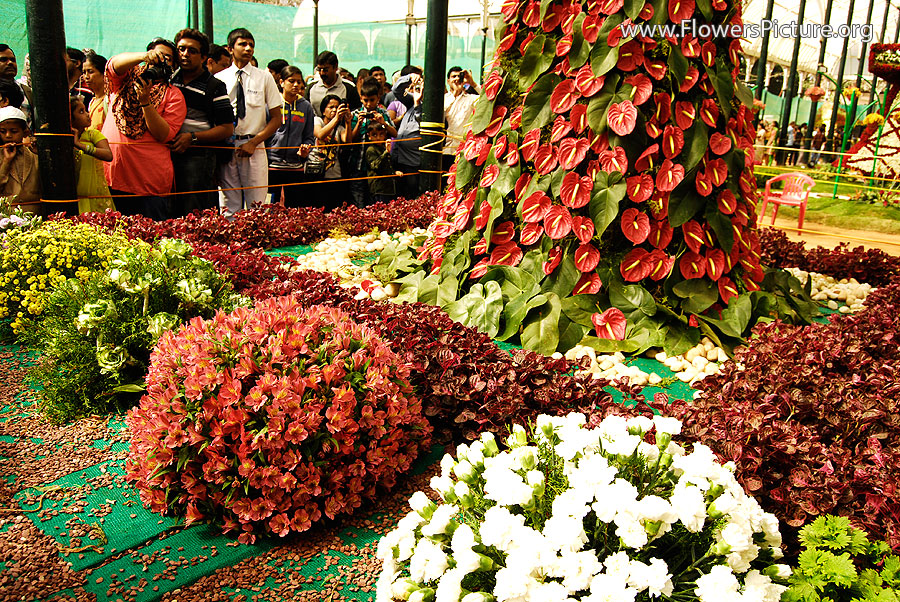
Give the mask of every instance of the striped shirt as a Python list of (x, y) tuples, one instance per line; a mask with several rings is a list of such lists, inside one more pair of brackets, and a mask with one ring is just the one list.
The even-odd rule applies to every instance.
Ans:
[(187, 114), (180, 132), (196, 132), (205, 131), (221, 124), (234, 123), (234, 113), (224, 83), (212, 75), (204, 68), (201, 75), (186, 84), (183, 81), (180, 68), (172, 77), (171, 84), (181, 90), (187, 106)]

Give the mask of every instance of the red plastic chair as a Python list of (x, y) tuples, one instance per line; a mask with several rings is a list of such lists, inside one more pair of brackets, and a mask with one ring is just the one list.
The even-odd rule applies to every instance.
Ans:
[[(774, 207), (771, 224), (774, 224), (780, 205), (799, 207), (799, 223), (798, 228), (802, 230), (809, 194), (815, 183), (813, 179), (802, 173), (794, 172), (779, 175), (770, 179), (766, 182), (765, 189), (762, 199), (762, 204), (759, 214), (759, 223), (763, 220), (768, 202), (772, 202)], [(777, 182), (783, 182), (783, 188), (779, 190), (771, 190), (772, 184)]]

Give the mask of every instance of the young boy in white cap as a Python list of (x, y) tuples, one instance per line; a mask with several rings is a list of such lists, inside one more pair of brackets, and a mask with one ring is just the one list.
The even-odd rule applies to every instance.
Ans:
[(0, 107), (0, 197), (11, 197), (14, 204), (34, 203), (40, 201), (40, 185), (37, 155), (27, 146), (22, 143), (28, 134), (26, 116), (24, 112), (12, 106)]

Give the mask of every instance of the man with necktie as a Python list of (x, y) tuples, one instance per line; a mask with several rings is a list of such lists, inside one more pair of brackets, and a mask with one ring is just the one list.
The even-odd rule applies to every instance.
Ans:
[(282, 123), (281, 107), (282, 100), (275, 81), (269, 73), (251, 65), (256, 41), (248, 29), (238, 28), (228, 34), (228, 49), (232, 53), (233, 65), (215, 76), (225, 83), (236, 118), (234, 132), (234, 155), (230, 161), (219, 168), (220, 205), (226, 217), (230, 218), (239, 211), (264, 204), (267, 200), (268, 186), (268, 164), (264, 141), (271, 137)]

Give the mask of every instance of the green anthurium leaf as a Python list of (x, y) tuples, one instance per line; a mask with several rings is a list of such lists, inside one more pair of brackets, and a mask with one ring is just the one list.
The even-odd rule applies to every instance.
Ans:
[(456, 164), (457, 168), (455, 182), (456, 190), (462, 190), (472, 179), (478, 169), (474, 162), (469, 161), (460, 153), (457, 158)]
[(563, 313), (572, 321), (589, 328), (593, 328), (592, 317), (594, 313), (599, 313), (598, 305), (599, 295), (593, 295), (583, 294), (570, 296), (562, 299), (561, 304)]
[(522, 59), (519, 75), (521, 88), (526, 89), (530, 86), (549, 69), (552, 64), (555, 57), (555, 43), (553, 39), (549, 39), (542, 34), (532, 39), (526, 47), (525, 53)]
[(624, 285), (618, 282), (612, 282), (609, 286), (609, 298), (611, 306), (616, 307), (626, 314), (633, 313), (637, 311), (646, 316), (655, 316), (657, 309), (657, 305), (655, 300), (651, 294), (640, 285)]
[(483, 285), (476, 283), (468, 293), (456, 301), (447, 305), (444, 309), (452, 319), (465, 325), (475, 328), (493, 338), (499, 331), (500, 318), (503, 308), (502, 292), (499, 284), (494, 281), (490, 281)]
[(529, 308), (528, 304), (535, 296), (532, 291), (527, 292), (522, 292), (510, 298), (504, 307), (502, 315), (503, 321), (503, 328), (496, 337), (497, 340), (505, 341), (518, 333), (521, 327)]
[[(660, 25), (666, 22), (668, 18), (667, 5), (668, 7), (668, 0), (651, 0), (651, 3), (654, 9), (653, 17), (647, 22), (651, 24)], [(502, 39), (502, 37), (498, 37), (494, 39)]]
[(516, 165), (511, 167), (504, 165), (500, 165), (499, 170), (499, 174), (497, 179), (492, 186), (492, 190), (496, 190), (501, 197), (505, 196), (514, 189), (517, 180), (521, 174), (521, 163), (517, 163)]
[(474, 105), (474, 112), (471, 124), (473, 134), (479, 134), (485, 130), (490, 123), (494, 107), (494, 101), (487, 98), (486, 95), (480, 95)]
[(621, 341), (601, 338), (588, 335), (581, 340), (580, 344), (594, 349), (599, 352), (607, 354), (618, 352), (631, 353), (637, 350), (641, 346), (639, 342), (626, 339)]
[(619, 48), (626, 40), (622, 40), (619, 45), (615, 47), (610, 47), (605, 43), (611, 31), (624, 20), (624, 16), (620, 11), (606, 18), (598, 33), (598, 37), (590, 56), (591, 69), (595, 76), (599, 76), (605, 74), (615, 67), (618, 60), (619, 52)]
[(559, 321), (559, 340), (556, 351), (564, 353), (578, 344), (589, 330), (589, 328), (582, 325), (571, 320), (565, 315), (561, 315)]
[(706, 71), (716, 93), (721, 108), (726, 119), (730, 117), (731, 107), (731, 103), (734, 93), (734, 81), (729, 70), (725, 65), (723, 60), (720, 56), (713, 67), (705, 67)]
[(739, 79), (735, 81), (735, 95), (741, 103), (752, 109), (754, 97), (752, 91)]
[(426, 276), (426, 271), (417, 271), (397, 280), (400, 285), (400, 290), (397, 296), (391, 300), (395, 302), (421, 302), (436, 305), (437, 297), (437, 288), (440, 278), (437, 274)]
[(524, 348), (549, 356), (555, 352), (559, 343), (561, 306), (559, 297), (550, 291), (534, 298), (544, 297), (544, 301), (540, 304), (530, 303), (531, 307), (526, 315), (520, 339)]
[(717, 319), (704, 316), (697, 316), (701, 319), (704, 320), (727, 336), (738, 339), (742, 338), (744, 332), (747, 328), (750, 322), (752, 315), (752, 303), (750, 298), (750, 294), (745, 293), (729, 300), (728, 307), (721, 312), (721, 319)]
[(588, 124), (595, 133), (601, 133), (607, 129), (607, 114), (609, 106), (614, 101), (618, 83), (620, 78), (618, 74), (614, 74), (607, 78), (601, 91), (589, 101), (586, 115)]
[[(697, 119), (692, 127), (685, 131), (685, 146), (682, 152), (684, 159), (683, 164), (686, 172), (690, 171), (699, 164), (709, 145), (709, 139), (708, 128), (702, 120)], [(690, 179), (692, 183), (694, 178), (685, 178)]]
[(599, 238), (618, 215), (620, 201), (625, 197), (627, 190), (625, 182), (614, 178), (605, 172), (599, 170), (595, 176), (588, 210), (589, 214), (594, 223), (595, 231), (595, 237)]
[(734, 244), (734, 234), (731, 221), (727, 216), (721, 213), (716, 205), (708, 204), (705, 213), (705, 218), (707, 222), (712, 228), (720, 245), (726, 254), (730, 254)]
[(711, 4), (711, 0), (697, 0), (696, 3), (697, 8), (699, 8), (702, 14), (706, 20), (711, 21), (713, 17), (713, 13)]
[(682, 307), (686, 312), (698, 314), (701, 313), (707, 309), (718, 300), (718, 290), (715, 284), (704, 278), (697, 278), (680, 281), (673, 288), (674, 293), (683, 299)]
[(500, 285), (505, 299), (511, 299), (516, 297), (522, 293), (526, 293), (529, 299), (539, 292), (539, 288), (536, 280), (532, 274), (524, 270), (520, 267), (504, 266), (492, 266), (478, 282), (484, 284), (490, 280), (497, 281)]
[(445, 246), (440, 272), (441, 278), (450, 277), (454, 277), (466, 271), (471, 264), (471, 253), (470, 246), (477, 231), (471, 230), (467, 230), (447, 243)]
[(677, 44), (670, 44), (669, 47), (668, 65), (669, 71), (676, 88), (681, 85), (685, 78), (688, 70), (689, 64), (680, 48)]
[(553, 173), (548, 176), (549, 180), (549, 189), (552, 193), (551, 198), (559, 198), (563, 178), (567, 172), (562, 169), (556, 169)]
[(541, 0), (540, 9), (539, 13), (542, 19), (543, 19), (547, 16), (547, 12), (552, 4), (553, 4), (553, 0)]
[(723, 157), (726, 160), (730, 173), (735, 174), (740, 174), (745, 167), (745, 155), (743, 150), (733, 145), (731, 150)]
[(625, 13), (632, 21), (636, 20), (642, 9), (644, 4), (644, 0), (625, 0), (624, 5)]
[(459, 292), (459, 278), (455, 275), (448, 275), (446, 276), (442, 276), (437, 288), (437, 294), (436, 305), (443, 307), (444, 306), (456, 300)]
[(542, 128), (553, 120), (553, 112), (550, 106), (549, 99), (553, 91), (561, 82), (560, 77), (554, 73), (547, 73), (538, 79), (531, 91), (525, 96), (521, 122), (522, 130), (526, 132), (536, 128)]
[(693, 180), (684, 180), (671, 194), (669, 200), (668, 217), (670, 225), (675, 228), (681, 226), (687, 222), (703, 208), (706, 203), (706, 198), (696, 192)]
[(666, 336), (663, 344), (663, 348), (666, 354), (671, 357), (683, 354), (698, 344), (701, 338), (701, 332), (696, 328), (694, 328), (680, 322), (669, 322), (666, 328)]
[[(539, 247), (534, 247), (525, 252), (523, 258), (518, 267), (521, 271), (526, 272), (532, 276), (537, 283), (544, 279), (545, 275), (543, 272), (543, 264), (546, 259), (547, 252), (543, 249)], [(546, 240), (548, 237), (544, 237)]]
[(492, 188), (488, 193), (482, 187), (476, 197), (475, 210), (476, 212), (480, 207), (485, 195), (491, 208), (484, 231), (484, 236), (489, 242), (493, 233), (494, 222), (503, 213), (503, 197), (498, 190)]
[(572, 32), (573, 40), (568, 56), (570, 65), (573, 70), (582, 67), (585, 63), (590, 55), (591, 49), (591, 45), (585, 41), (582, 30), (585, 17), (585, 13), (580, 13), (575, 19)]
[(627, 340), (638, 345), (633, 354), (640, 354), (652, 347), (659, 347), (663, 345), (666, 335), (666, 331), (656, 319), (644, 315), (641, 321), (632, 325), (627, 335)]
[(574, 253), (570, 248), (564, 254), (560, 262), (555, 271), (544, 280), (541, 287), (542, 291), (553, 293), (559, 297), (564, 298), (570, 296), (576, 284), (581, 276), (581, 272), (575, 267), (574, 260)]

